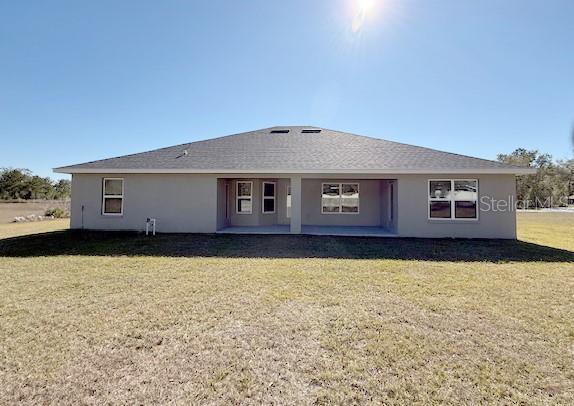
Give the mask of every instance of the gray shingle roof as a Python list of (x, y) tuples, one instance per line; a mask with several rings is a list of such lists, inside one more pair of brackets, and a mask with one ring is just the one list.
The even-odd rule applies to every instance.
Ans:
[[(379, 171), (389, 173), (393, 171), (406, 173), (423, 171), (434, 172), (496, 172), (521, 173), (524, 169), (493, 161), (471, 157), (385, 140), (325, 129), (317, 133), (302, 133), (303, 129), (320, 129), (316, 127), (292, 126), (269, 128), (175, 146), (129, 155), (58, 168), (55, 171), (65, 173), (130, 171), (139, 172), (168, 172), (172, 171), (197, 172), (256, 172), (306, 172), (321, 171), (325, 172), (364, 171), (369, 173)], [(274, 133), (280, 129), (288, 129), (289, 133)]]

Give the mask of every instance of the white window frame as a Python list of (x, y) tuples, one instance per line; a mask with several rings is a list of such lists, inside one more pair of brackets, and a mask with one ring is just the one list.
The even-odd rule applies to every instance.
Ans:
[(291, 217), (292, 206), (291, 193), (291, 187), (292, 186), (288, 185), (286, 187), (286, 218), (290, 219)]
[[(236, 181), (236, 213), (240, 215), (251, 215), (253, 212), (253, 181), (243, 181), (240, 180)], [(249, 196), (239, 196), (239, 184), (241, 183), (249, 183), (250, 185), (250, 192), (251, 192)], [(239, 200), (245, 200), (249, 199), (251, 202), (251, 208), (249, 212), (241, 212), (239, 209)]]
[[(479, 183), (478, 179), (464, 178), (449, 179), (441, 178), (436, 179), (428, 179), (427, 188), (427, 212), (428, 220), (433, 221), (445, 221), (468, 222), (477, 222), (479, 219)], [(468, 201), (455, 198), (455, 181), (469, 181), (476, 182), (477, 191), (476, 189), (477, 196), (476, 201), (476, 218), (459, 218), (455, 217), (456, 209), (456, 201)], [(430, 183), (434, 181), (451, 182), (451, 195), (450, 199), (443, 199), (431, 198), (430, 193), (431, 188)], [(450, 202), (451, 208), (450, 218), (443, 218), (431, 217), (431, 202), (435, 202), (439, 201)]]
[[(123, 216), (124, 198), (124, 187), (125, 183), (124, 178), (103, 178), (102, 183), (102, 207), (101, 211), (102, 215), (107, 216)], [(106, 195), (105, 184), (107, 180), (120, 180), (122, 183), (122, 190), (121, 195)], [(105, 213), (105, 200), (108, 199), (113, 199), (111, 198), (117, 199), (121, 199), (121, 208), (120, 213)]]
[[(276, 212), (276, 203), (277, 187), (277, 183), (273, 181), (263, 181), (262, 184), (261, 192), (262, 196), (262, 200), (261, 201), (262, 205), (261, 209), (263, 214), (275, 214)], [(272, 211), (265, 211), (265, 200), (273, 200), (274, 202), (274, 210)], [(267, 184), (272, 184), (273, 186), (273, 196), (265, 196), (265, 185)]]
[[(322, 182), (321, 185), (321, 214), (334, 215), (356, 215), (360, 213), (360, 182)], [(322, 200), (324, 185), (328, 185), (339, 185), (339, 212), (325, 212)], [(343, 189), (342, 185), (347, 184), (357, 185), (357, 191), (359, 195), (358, 203), (357, 208), (357, 212), (342, 212), (342, 197)]]

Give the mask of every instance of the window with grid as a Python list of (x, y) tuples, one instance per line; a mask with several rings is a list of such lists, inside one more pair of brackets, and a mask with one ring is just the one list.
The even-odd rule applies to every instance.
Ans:
[(263, 182), (262, 187), (263, 191), (262, 196), (262, 213), (267, 214), (275, 213), (276, 190), (276, 186), (275, 182)]
[(102, 195), (102, 215), (123, 215), (124, 186), (122, 178), (103, 178)]
[(478, 180), (474, 179), (447, 179), (443, 180), (429, 180), (429, 219), (478, 220), (478, 210), (477, 206), (478, 196)]
[(253, 190), (253, 182), (249, 181), (237, 181), (236, 186), (236, 210), (238, 214), (252, 214), (252, 206), (253, 198), (252, 194)]
[(322, 214), (346, 214), (359, 213), (359, 183), (322, 183)]

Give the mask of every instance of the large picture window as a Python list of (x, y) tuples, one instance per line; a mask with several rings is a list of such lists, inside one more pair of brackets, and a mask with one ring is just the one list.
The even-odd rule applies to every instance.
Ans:
[(478, 195), (478, 180), (474, 179), (451, 179), (449, 180), (429, 180), (429, 193), (428, 197), (429, 203), (429, 219), (445, 219), (468, 220), (474, 220), (478, 219), (478, 211), (477, 207)]
[(322, 183), (322, 214), (354, 214), (359, 213), (359, 183)]
[(123, 208), (124, 186), (122, 178), (104, 178), (103, 180), (102, 195), (103, 193), (102, 202), (102, 215), (123, 215)]
[(252, 214), (253, 190), (253, 182), (249, 181), (237, 181), (236, 186), (236, 210), (238, 214)]
[(273, 182), (263, 182), (262, 187), (263, 191), (262, 196), (262, 212), (265, 214), (270, 214), (275, 213), (276, 189), (276, 184)]

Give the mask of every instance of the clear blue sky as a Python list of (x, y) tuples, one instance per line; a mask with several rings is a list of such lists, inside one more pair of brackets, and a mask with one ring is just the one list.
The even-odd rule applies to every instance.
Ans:
[(106, 1), (26, 1), (0, 0), (0, 167), (26, 167), (42, 175), (58, 178), (50, 168), (275, 125), (310, 124), (487, 158), (521, 147), (535, 148), (563, 159), (573, 156), (569, 137), (574, 123), (574, 0), (479, 0), (376, 0), (363, 19), (357, 16), (357, 0), (225, 1)]

